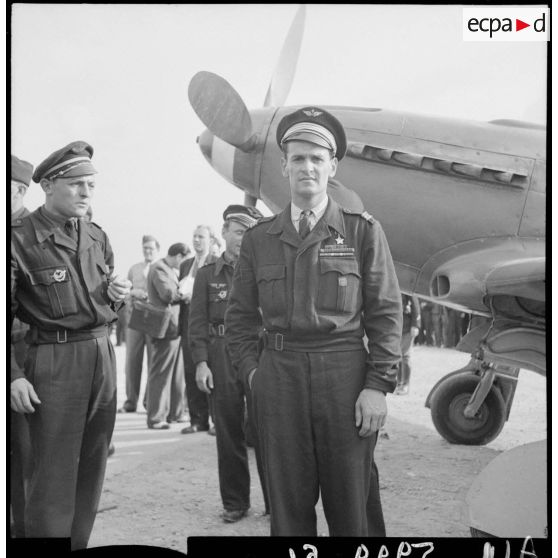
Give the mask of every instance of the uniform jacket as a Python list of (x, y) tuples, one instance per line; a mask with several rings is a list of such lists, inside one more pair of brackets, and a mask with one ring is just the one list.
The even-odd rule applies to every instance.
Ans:
[(226, 262), (222, 254), (215, 262), (207, 264), (198, 270), (195, 278), (192, 299), (190, 307), (188, 331), (190, 347), (194, 364), (208, 360), (208, 349), (211, 342), (210, 325), (216, 328), (224, 323), (224, 318), (234, 271), (233, 265)]
[(165, 338), (174, 339), (180, 335), (178, 324), (179, 312), (179, 303), (181, 299), (178, 289), (179, 284), (177, 276), (173, 268), (168, 265), (163, 258), (151, 264), (147, 279), (147, 289), (149, 302), (156, 306), (163, 308), (169, 306), (172, 312), (170, 321)]
[[(188, 327), (188, 318), (190, 302), (182, 301), (180, 305), (180, 314), (179, 318), (180, 330), (183, 335), (187, 335)], [(195, 259), (195, 257), (187, 259), (181, 263), (179, 270), (179, 280), (181, 280), (189, 274)], [(212, 254), (208, 254), (205, 260), (204, 265), (214, 262), (219, 258)]]
[(390, 392), (396, 387), (396, 365), (400, 358), (400, 344), (402, 320), (400, 291), (389, 249), (381, 225), (370, 216), (343, 209), (330, 198), (326, 212), (303, 241), (292, 224), (289, 205), (280, 215), (264, 219), (245, 233), (235, 274), (225, 318), (227, 340), (233, 362), (244, 378), (258, 364), (258, 333), (261, 322), (267, 331), (284, 333), (290, 337), (305, 341), (324, 351), (347, 350), (347, 346), (361, 347), (364, 333), (368, 336), (367, 374), (364, 387)]
[(403, 318), (403, 325), (402, 332), (406, 333), (410, 332), (412, 326), (420, 329), (421, 321), (421, 317), (420, 306), (417, 297), (404, 294), (402, 294)]
[[(88, 330), (117, 320), (116, 305), (109, 299), (107, 292), (109, 277), (113, 270), (113, 253), (107, 236), (98, 225), (78, 220), (79, 244), (74, 241), (39, 208), (29, 215), (12, 224), (11, 239), (11, 303), (12, 315), (39, 329), (54, 331), (62, 329), (73, 330)], [(17, 367), (12, 366), (12, 379), (24, 376), (23, 371)]]

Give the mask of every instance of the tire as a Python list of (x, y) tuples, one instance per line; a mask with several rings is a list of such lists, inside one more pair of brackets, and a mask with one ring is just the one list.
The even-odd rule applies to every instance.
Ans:
[(436, 429), (449, 443), (469, 445), (484, 445), (495, 439), (501, 431), (506, 421), (506, 408), (504, 400), (499, 390), (493, 386), (481, 406), (476, 416), (471, 419), (465, 417), (463, 412), (480, 380), (479, 376), (472, 373), (449, 377), (446, 381), (442, 381), (434, 393), (431, 400), (431, 416)]

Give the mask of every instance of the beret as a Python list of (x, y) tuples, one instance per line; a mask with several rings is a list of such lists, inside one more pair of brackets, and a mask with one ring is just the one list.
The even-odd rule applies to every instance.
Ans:
[(232, 220), (249, 227), (255, 224), (263, 215), (258, 209), (252, 206), (236, 205), (230, 205), (224, 210), (223, 217), (224, 221)]
[[(340, 121), (330, 113), (323, 109), (318, 107), (305, 107), (284, 116), (279, 123), (276, 132), (276, 138), (277, 144), (281, 147), (283, 141), (291, 141), (295, 140), (311, 142), (321, 146), (330, 148), (335, 150), (335, 155), (339, 161), (344, 157), (347, 147), (347, 143), (345, 131)], [(291, 133), (284, 139), (287, 132), (290, 132), (294, 125), (297, 132)], [(335, 142), (336, 149), (328, 139), (332, 135)], [(303, 123), (308, 123), (307, 128), (299, 125)]]
[(22, 183), (29, 186), (33, 172), (33, 168), (32, 164), (26, 161), (22, 160), (15, 156), (11, 154), (11, 179)]
[(93, 154), (93, 147), (86, 142), (82, 141), (75, 141), (56, 151), (50, 155), (37, 167), (33, 176), (33, 181), (38, 182), (45, 178), (50, 179), (60, 177), (73, 177), (94, 174), (97, 172), (91, 163), (91, 158)]

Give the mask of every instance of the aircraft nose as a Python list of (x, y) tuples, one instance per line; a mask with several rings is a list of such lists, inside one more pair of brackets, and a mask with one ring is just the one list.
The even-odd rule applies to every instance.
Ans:
[(201, 151), (204, 156), (210, 164), (222, 177), (242, 190), (246, 193), (253, 196), (257, 196), (254, 179), (255, 159), (254, 153), (246, 153), (240, 150), (220, 139), (206, 129), (198, 136), (197, 141)]

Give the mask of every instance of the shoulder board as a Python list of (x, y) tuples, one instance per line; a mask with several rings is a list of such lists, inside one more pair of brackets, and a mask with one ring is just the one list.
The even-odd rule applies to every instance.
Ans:
[(348, 214), (357, 215), (371, 223), (375, 223), (376, 221), (371, 214), (366, 211), (358, 211), (346, 208), (343, 208), (343, 212)]
[(102, 230), (102, 227), (96, 223), (92, 221), (89, 221), (88, 224), (93, 226), (100, 230)]
[(18, 218), (16, 219), (11, 221), (11, 226), (12, 228), (17, 227), (22, 227), (24, 223), (22, 218)]
[(277, 217), (277, 215), (273, 215), (271, 216), (261, 217), (259, 220), (247, 228), (249, 228), (250, 229), (260, 224), (272, 221), (273, 220)]

